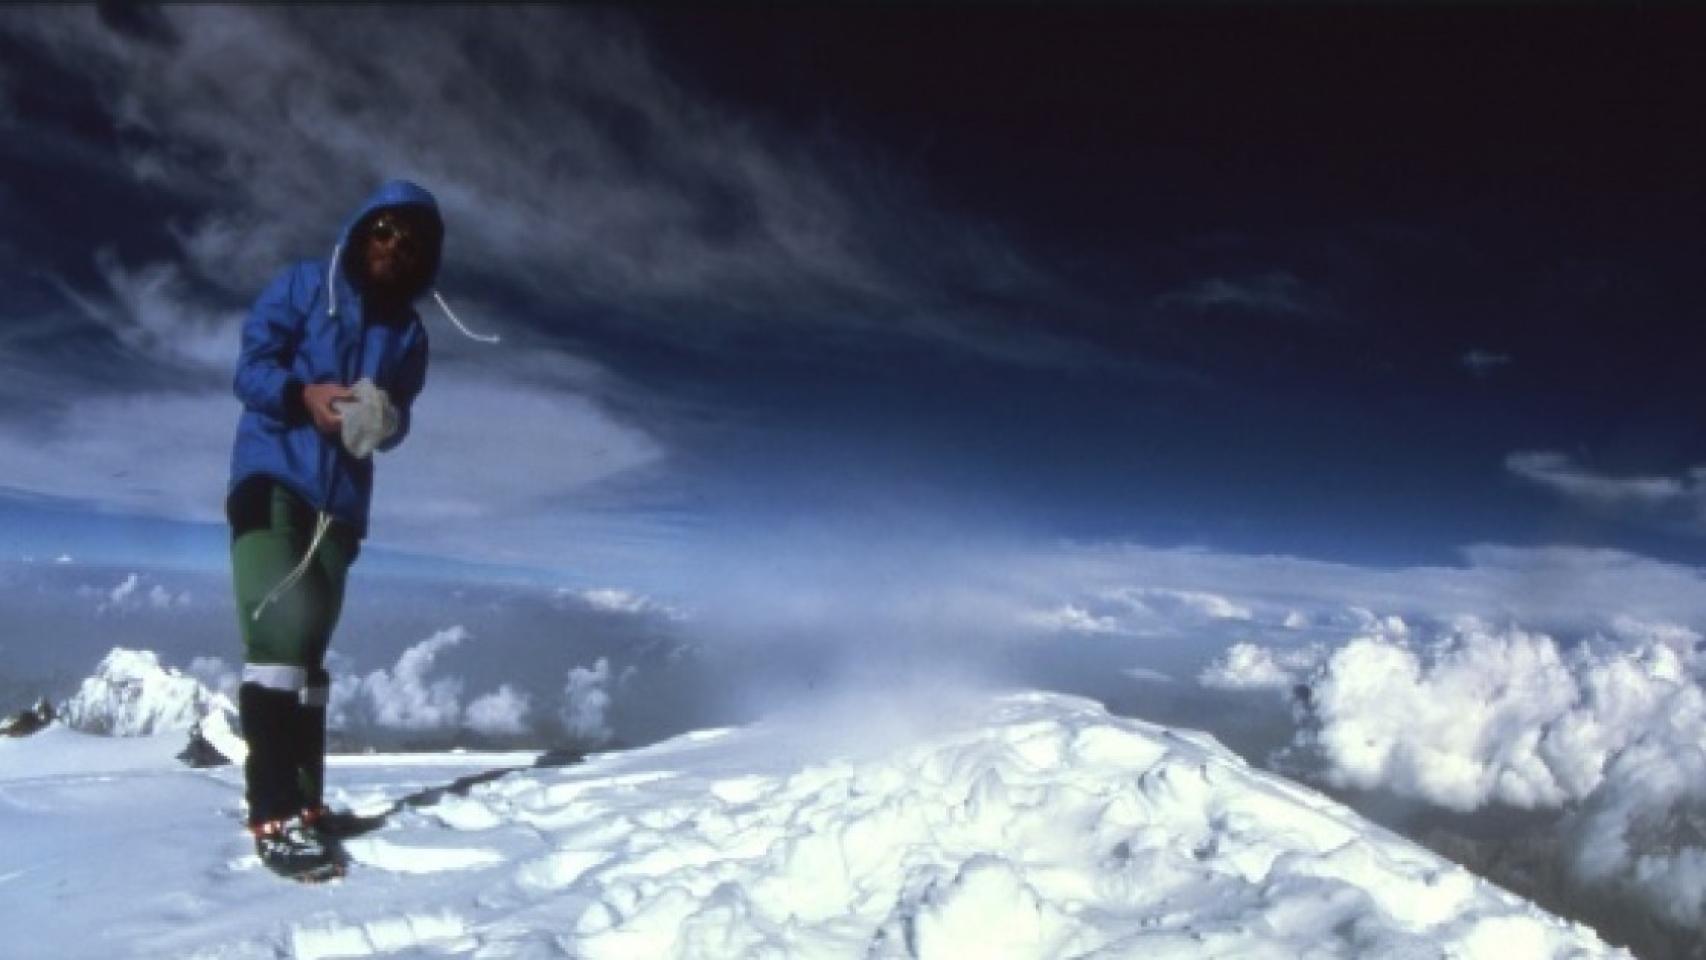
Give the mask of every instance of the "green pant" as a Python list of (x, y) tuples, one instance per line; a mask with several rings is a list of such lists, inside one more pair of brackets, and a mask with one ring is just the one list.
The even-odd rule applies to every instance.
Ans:
[(315, 512), (279, 483), (240, 488), (234, 499), (242, 503), (233, 513), (232, 567), (245, 664), (238, 700), (239, 718), (249, 750), (245, 763), (246, 796), (252, 826), (278, 820), (321, 807), (324, 777), (329, 679), (323, 662), (342, 607), (346, 573), (359, 548), (350, 527), (335, 522), (320, 542), (302, 577), (261, 608), (262, 602), (299, 563), (312, 544)]
[(271, 485), (269, 526), (243, 532), (234, 538), (231, 549), (234, 586), (246, 666), (273, 666), (297, 668), (303, 672), (294, 683), (262, 683), (276, 689), (302, 689), (309, 677), (323, 672), (323, 662), (342, 608), (347, 571), (356, 550), (355, 537), (346, 525), (334, 521), (301, 579), (271, 601), (256, 618), (256, 607), (294, 569), (308, 549), (313, 534), (314, 512), (280, 484)]

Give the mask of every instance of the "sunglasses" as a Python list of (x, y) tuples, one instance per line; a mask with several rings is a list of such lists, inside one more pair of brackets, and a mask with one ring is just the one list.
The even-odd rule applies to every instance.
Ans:
[(368, 228), (366, 236), (375, 241), (384, 244), (393, 242), (418, 249), (422, 246), (428, 230), (419, 225), (406, 222), (402, 219), (388, 213), (380, 215)]

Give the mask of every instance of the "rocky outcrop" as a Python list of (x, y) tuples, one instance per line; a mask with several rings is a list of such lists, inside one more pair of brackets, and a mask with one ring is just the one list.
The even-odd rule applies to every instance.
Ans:
[(34, 733), (50, 725), (57, 718), (57, 711), (45, 697), (40, 699), (34, 707), (26, 709), (0, 720), (0, 736), (15, 737), (23, 737)]

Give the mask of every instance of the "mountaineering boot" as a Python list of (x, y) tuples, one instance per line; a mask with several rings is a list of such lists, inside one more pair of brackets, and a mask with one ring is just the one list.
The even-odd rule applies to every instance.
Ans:
[(323, 797), (325, 773), (327, 706), (329, 699), (329, 677), (324, 670), (310, 670), (308, 685), (303, 690), (293, 712), (293, 732), (291, 746), (302, 811), (324, 811)]
[(249, 749), (244, 765), (249, 824), (255, 825), (284, 820), (297, 814), (303, 805), (299, 787), (294, 740), (297, 732), (295, 715), (299, 702), (298, 692), (276, 690), (251, 682), (240, 685), (238, 696), (239, 720)]
[(286, 820), (274, 820), (251, 825), (257, 855), (264, 865), (281, 876), (305, 882), (315, 882), (343, 876), (343, 866), (335, 851), (323, 841), (314, 829), (297, 816)]
[(324, 802), (327, 709), (330, 681), (329, 675), (323, 669), (310, 671), (309, 680), (293, 713), (294, 736), (291, 741), (299, 795), (301, 799), (300, 815), (303, 822), (314, 829), (322, 839), (331, 843), (372, 831), (383, 825), (384, 817), (361, 817), (351, 812), (331, 809)]
[(321, 838), (330, 845), (336, 845), (337, 841), (356, 837), (368, 833), (385, 825), (387, 819), (383, 816), (363, 816), (347, 810), (336, 810), (321, 804), (316, 806), (304, 808), (301, 814), (302, 821), (314, 829)]

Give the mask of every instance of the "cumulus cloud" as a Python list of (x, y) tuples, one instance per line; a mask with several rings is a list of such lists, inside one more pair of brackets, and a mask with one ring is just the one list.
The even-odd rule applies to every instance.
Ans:
[(149, 588), (147, 596), (149, 605), (153, 608), (162, 610), (185, 606), (190, 602), (190, 596), (187, 590), (174, 594), (158, 583)]
[[(1680, 715), (1702, 694), (1691, 669), (1696, 657), (1691, 641), (1684, 647), (1674, 629), (1638, 641), (1582, 643), (1566, 651), (1549, 635), (1512, 627), (1499, 631), (1467, 618), (1429, 646), (1378, 635), (1358, 638), (1333, 651), (1310, 682), (1304, 727), (1297, 744), (1300, 755), (1319, 761), (1329, 783), (1366, 789), (1385, 788), (1465, 812), (1494, 802), (1521, 808), (1555, 808), (1586, 798), (1601, 785), (1612, 758)], [(1706, 725), (1692, 732), (1706, 736)]]
[(81, 596), (97, 599), (96, 612), (100, 614), (111, 612), (121, 613), (147, 609), (161, 611), (167, 611), (188, 606), (191, 600), (190, 592), (186, 589), (175, 593), (159, 582), (152, 583), (147, 589), (143, 589), (144, 576), (135, 572), (130, 572), (115, 586), (108, 588), (85, 585), (78, 588), (77, 593)]
[(1306, 674), (1306, 687), (1293, 703), (1301, 726), (1292, 744), (1276, 758), (1283, 769), (1340, 787), (1388, 791), (1464, 813), (1494, 804), (1563, 814), (1546, 835), (1556, 845), (1558, 877), (1600, 916), (1650, 943), (1691, 942), (1703, 928), (1706, 904), (1706, 660), (1699, 631), (1679, 623), (1628, 616), (1608, 616), (1604, 629), (1573, 643), (1514, 625), (1497, 629), (1474, 617), (1459, 617), (1435, 634), (1368, 613), (1371, 630), (1325, 653), (1237, 644), (1203, 674), (1203, 682), (1219, 686), (1278, 687)]
[[(459, 625), (440, 630), (403, 651), (394, 665), (362, 674), (334, 677), (328, 719), (331, 727), (352, 731), (373, 730), (420, 734), (451, 734), (463, 730), (490, 736), (515, 736), (532, 730), (533, 697), (516, 685), (507, 682), (464, 703), (465, 681), (460, 677), (444, 674), (439, 668), (447, 652), (473, 640), (472, 632)], [(564, 715), (578, 717), (589, 740), (607, 739), (610, 733), (604, 717), (610, 701), (611, 670), (608, 661), (601, 658), (593, 669), (571, 671)]]
[(618, 588), (604, 588), (577, 589), (561, 588), (555, 593), (558, 598), (574, 598), (599, 612), (643, 616), (652, 615), (671, 620), (684, 620), (687, 614), (673, 606), (637, 592)]
[(469, 704), (464, 717), (466, 726), (475, 732), (490, 735), (514, 735), (526, 732), (531, 709), (531, 698), (508, 684), (503, 684), (498, 689), (476, 699)]
[(334, 679), (328, 722), (335, 727), (349, 727), (365, 723), (399, 731), (424, 732), (454, 729), (462, 719), (461, 695), (464, 684), (459, 678), (434, 678), (429, 676), (440, 653), (472, 638), (470, 632), (460, 626), (451, 626), (404, 650), (393, 668), (376, 670), (365, 675)]
[(612, 731), (608, 723), (608, 713), (612, 700), (610, 692), (611, 668), (607, 658), (599, 658), (592, 667), (575, 667), (570, 669), (564, 689), (564, 702), (559, 715), (565, 732), (579, 741), (596, 744), (606, 741), (611, 737)]
[(1204, 686), (1222, 689), (1280, 689), (1289, 690), (1312, 672), (1326, 656), (1325, 648), (1318, 644), (1294, 649), (1275, 649), (1248, 642), (1239, 642), (1230, 647), (1200, 674), (1199, 681)]
[(1619, 894), (1640, 904), (1672, 926), (1695, 931), (1706, 930), (1706, 784), (1706, 750), (1698, 739), (1706, 724), (1706, 709), (1698, 688), (1669, 705), (1671, 709), (1647, 734), (1614, 757), (1601, 785), (1565, 823), (1563, 833), (1572, 878), (1588, 889)]

